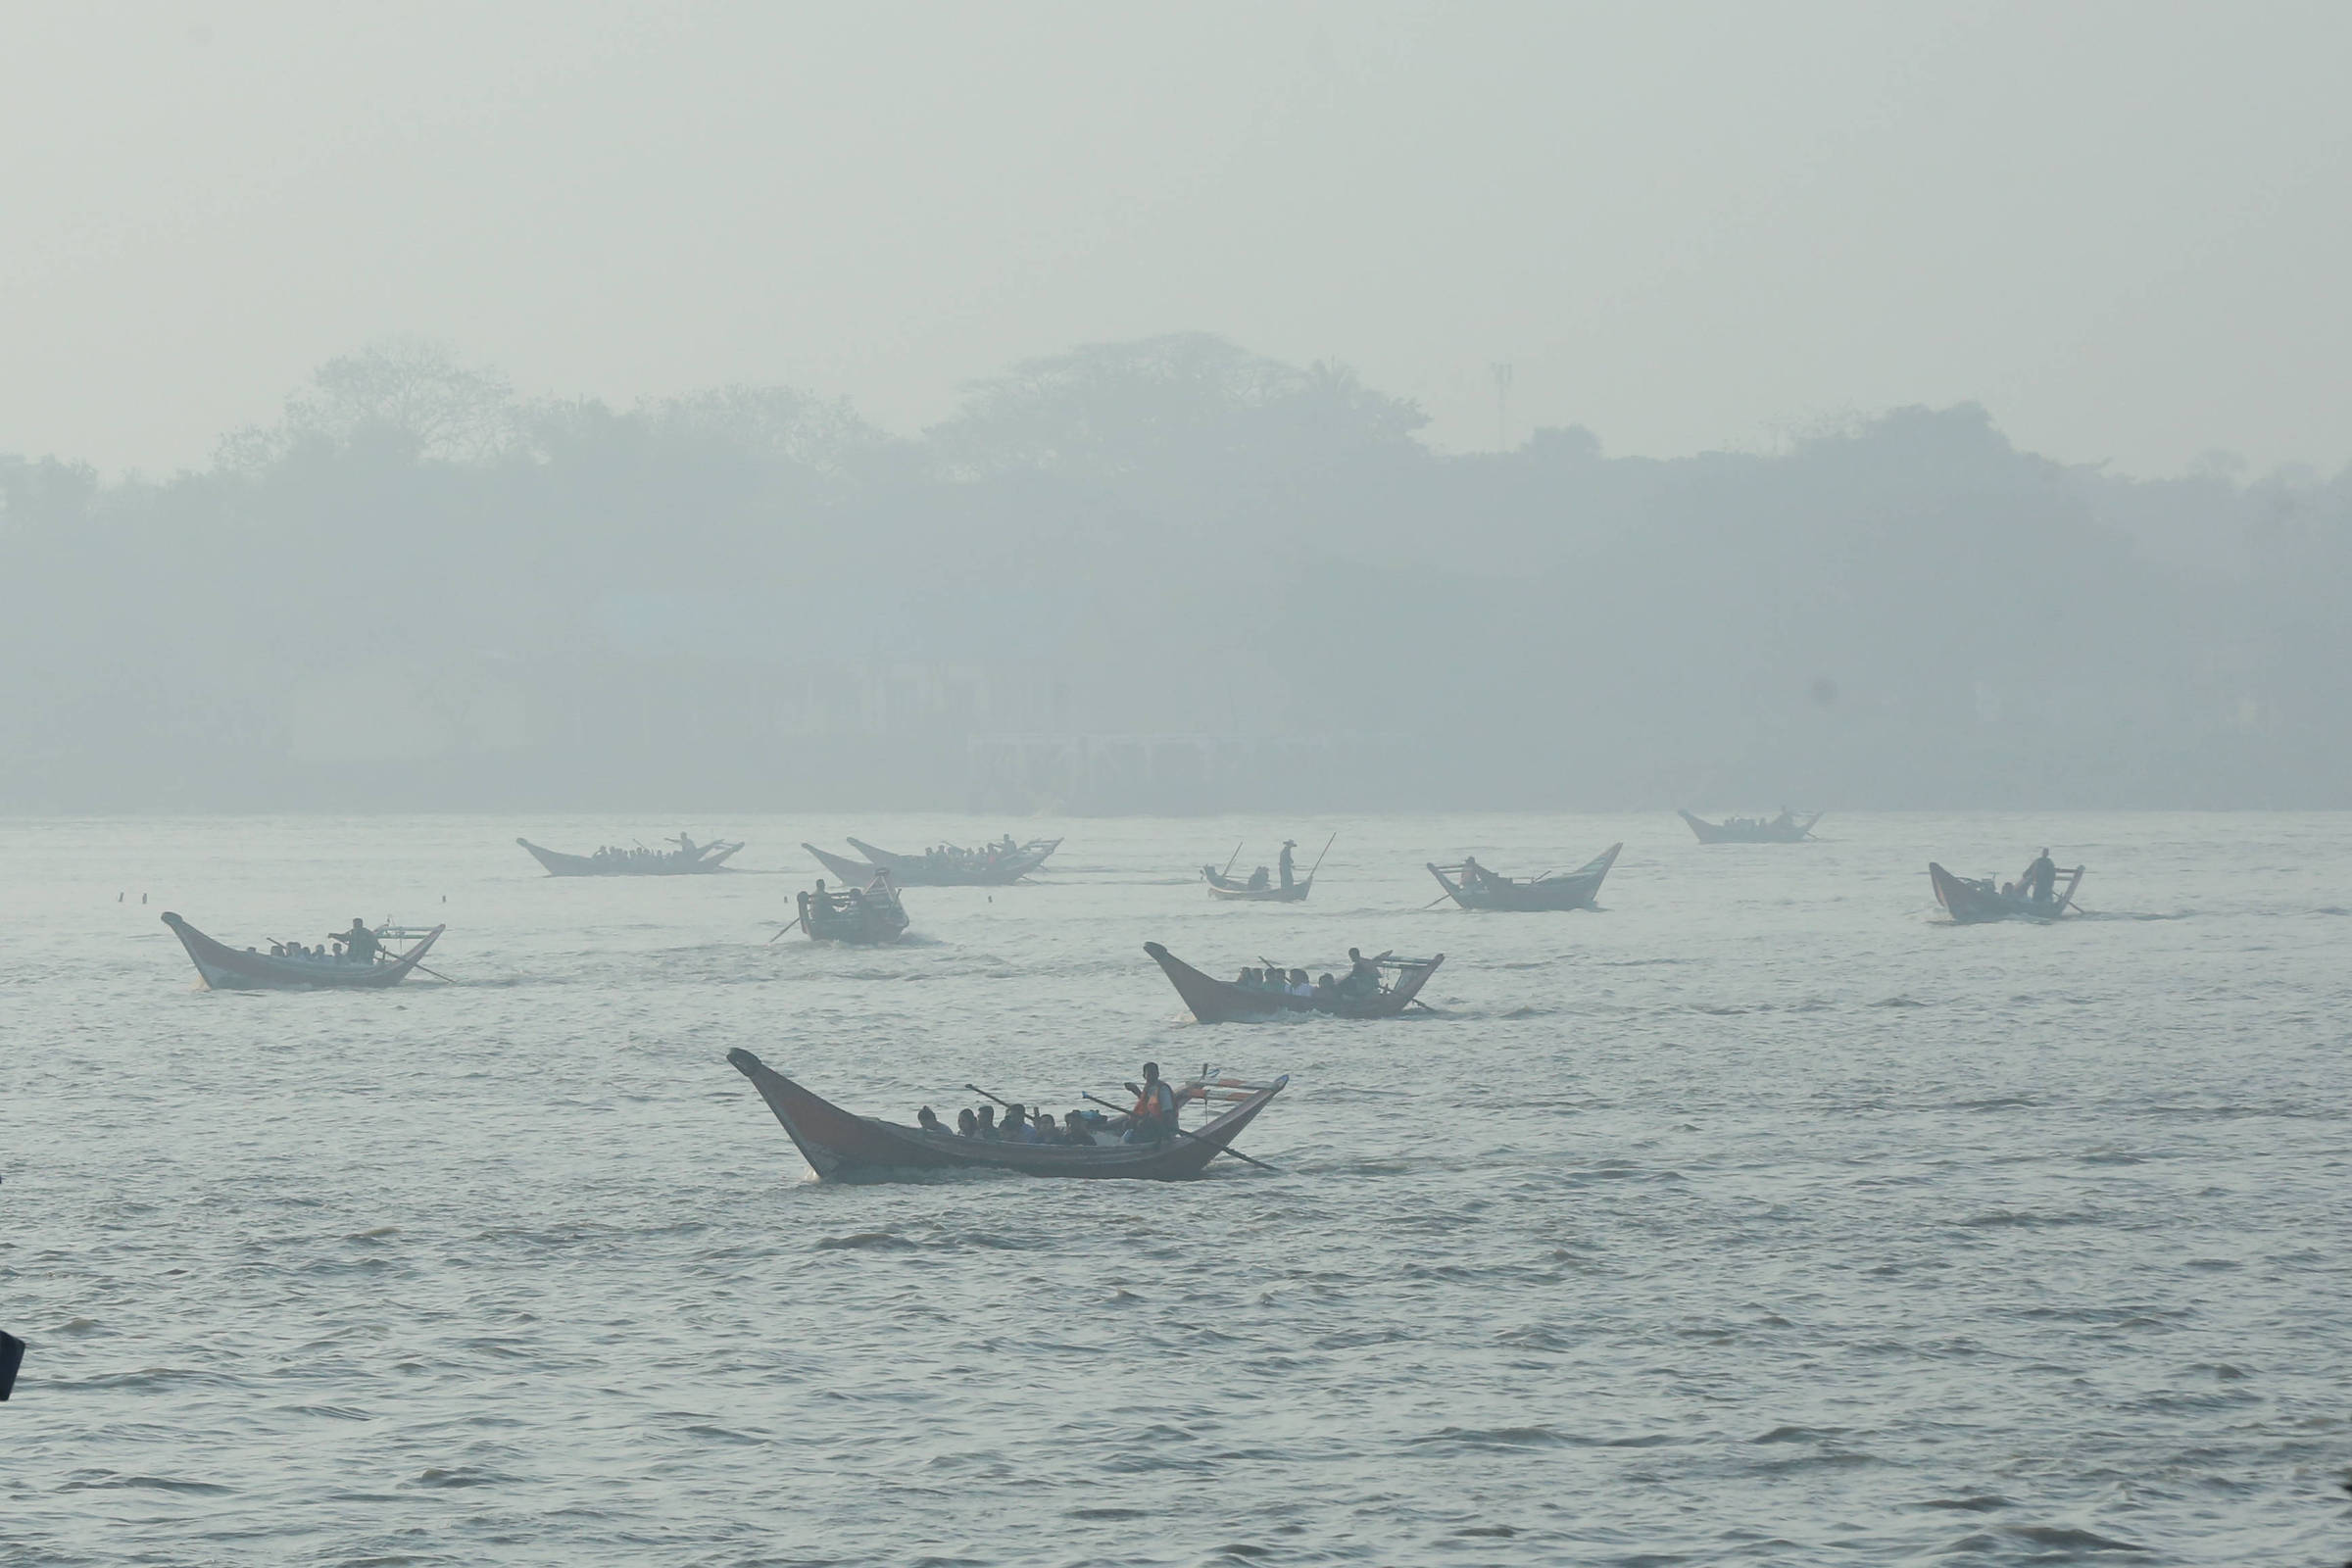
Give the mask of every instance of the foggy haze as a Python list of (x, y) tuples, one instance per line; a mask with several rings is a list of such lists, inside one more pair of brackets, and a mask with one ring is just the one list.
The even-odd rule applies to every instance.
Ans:
[(0, 808), (43, 809), (447, 807), (953, 808), (998, 811), (1656, 806), (2345, 806), (2343, 589), (2352, 573), (2346, 131), (2338, 8), (1678, 8), (1212, 6), (1155, 15), (1079, 7), (313, 9), (234, 3), (188, 15), (102, 5), (31, 14), (0, 68), (0, 124), (20, 149), (0, 255)]
[(2334, 469), (2352, 458), (2352, 319), (2341, 308), (2352, 151), (2340, 75), (2352, 22), (2336, 5), (1592, 6), (1208, 3), (1172, 10), (1073, 5), (660, 6), (517, 2), (500, 6), (20, 6), (0, 61), (0, 131), (13, 149), (0, 249), (0, 448), (163, 472), (204, 462), (219, 431), (265, 420), (315, 365), (393, 333), (423, 333), (502, 368), (529, 392), (628, 402), (737, 382), (821, 388), (902, 434), (949, 416), (962, 382), (1066, 345), (1205, 329), (1291, 364), (1339, 359), (1431, 414), (1427, 438), (1446, 451), (1496, 445), (1492, 363), (1512, 362), (1514, 426), (1585, 424), (1629, 455), (1767, 447), (1858, 413), (1979, 401), (2028, 449), (2150, 476), (2185, 472), (2210, 449)]

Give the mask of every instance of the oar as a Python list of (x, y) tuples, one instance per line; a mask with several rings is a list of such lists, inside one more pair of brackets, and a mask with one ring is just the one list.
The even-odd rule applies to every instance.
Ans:
[(412, 964), (413, 968), (452, 985), (456, 985), (460, 983), (420, 963)]
[(1233, 864), (1237, 861), (1241, 849), (1246, 845), (1246, 841), (1237, 842), (1237, 848), (1229, 858), (1228, 865), (1219, 873), (1220, 880), (1230, 873)]
[(1003, 1107), (1010, 1108), (1010, 1102), (973, 1084), (967, 1083), (962, 1087), (991, 1101)]
[[(1284, 1174), (1276, 1168), (1233, 1149), (1228, 1145), (1219, 1145), (1216, 1152), (1229, 1155), (1246, 1163), (1278, 1175)], [(1091, 1094), (1082, 1094), (1083, 1099), (1131, 1116), (1131, 1111)], [(1175, 1132), (1184, 1137), (1199, 1140), (1200, 1135), (1171, 1123)]]
[(1336, 830), (1327, 841), (1324, 851), (1319, 853), (1316, 861), (1310, 870), (1305, 881), (1311, 883), (1317, 871), (1332, 843), (1336, 841)]

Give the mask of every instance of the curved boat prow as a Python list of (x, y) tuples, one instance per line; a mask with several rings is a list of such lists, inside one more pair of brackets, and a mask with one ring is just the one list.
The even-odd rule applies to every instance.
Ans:
[(1161, 943), (1147, 941), (1143, 948), (1162, 969), (1190, 1010), (1201, 1022), (1217, 1022), (1236, 1014), (1238, 991), (1176, 957)]

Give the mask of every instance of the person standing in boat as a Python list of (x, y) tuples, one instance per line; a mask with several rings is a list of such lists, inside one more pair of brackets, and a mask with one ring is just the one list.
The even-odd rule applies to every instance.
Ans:
[(381, 946), (376, 937), (366, 927), (363, 918), (354, 917), (350, 929), (346, 932), (330, 934), (330, 940), (342, 941), (351, 961), (372, 962), (380, 953)]
[(1158, 1064), (1154, 1061), (1144, 1063), (1142, 1085), (1126, 1085), (1137, 1096), (1126, 1142), (1133, 1143), (1157, 1143), (1174, 1136), (1179, 1102), (1175, 1090), (1159, 1076)]
[(1285, 840), (1283, 844), (1278, 858), (1280, 886), (1287, 891), (1295, 885), (1294, 859), (1293, 851), (1296, 846), (1296, 841)]
[(2027, 896), (2035, 904), (2047, 904), (2053, 898), (2056, 869), (2047, 847), (2043, 847), (2036, 858), (2028, 867), (2023, 880)]

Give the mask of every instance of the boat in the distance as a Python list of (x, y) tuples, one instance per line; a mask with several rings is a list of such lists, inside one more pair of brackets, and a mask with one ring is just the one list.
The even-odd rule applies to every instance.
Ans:
[(1981, 923), (2013, 918), (2046, 923), (2063, 917), (2071, 906), (2080, 914), (2081, 910), (2072, 901), (2087, 867), (2053, 868), (2046, 893), (2034, 892), (2036, 860), (2016, 883), (2001, 884), (1990, 878), (1967, 878), (1948, 871), (1937, 862), (1929, 862), (1931, 881), (1937, 902), (1947, 910), (1955, 923)]
[(1336, 837), (1335, 832), (1302, 880), (1295, 877), (1292, 852), (1297, 842), (1285, 840), (1278, 857), (1279, 876), (1260, 864), (1246, 878), (1230, 876), (1231, 860), (1224, 872), (1206, 863), (1200, 867), (1210, 898), (1240, 902), (1298, 903), (1306, 901), (1322, 859)]
[(1212, 1120), (1157, 1143), (1100, 1143), (1091, 1147), (1004, 1143), (934, 1132), (848, 1112), (763, 1063), (748, 1050), (729, 1052), (727, 1061), (749, 1078), (819, 1179), (852, 1182), (967, 1169), (1002, 1169), (1030, 1175), (1066, 1178), (1181, 1180), (1193, 1178), (1231, 1144), (1287, 1085), (1287, 1076), (1252, 1090)]
[(847, 841), (867, 858), (859, 860), (832, 854), (804, 841), (803, 847), (831, 874), (854, 885), (861, 885), (878, 872), (887, 872), (898, 886), (1000, 886), (1017, 882), (1039, 867), (1058, 847), (1059, 839), (1015, 845), (1007, 838), (977, 851), (943, 845), (918, 856), (898, 855), (852, 837)]
[(573, 855), (545, 848), (519, 836), (516, 840), (553, 877), (610, 876), (662, 876), (707, 874), (726, 869), (724, 861), (744, 848), (743, 842), (716, 841), (699, 845), (683, 832), (672, 841), (679, 847), (673, 850), (603, 847), (590, 856)]
[(1427, 864), (1427, 868), (1457, 905), (1466, 909), (1522, 911), (1558, 910), (1593, 907), (1599, 888), (1623, 848), (1621, 841), (1577, 870), (1565, 873), (1548, 873), (1524, 881), (1504, 876), (1478, 864), (1473, 856), (1454, 865)]
[[(1397, 958), (1387, 953), (1362, 961), (1378, 971), (1394, 971), (1394, 980), (1382, 974), (1376, 983), (1336, 981), (1330, 986), (1314, 985), (1312, 995), (1295, 995), (1263, 984), (1248, 986), (1215, 978), (1183, 961), (1157, 942), (1146, 942), (1143, 949), (1157, 962), (1197, 1019), (1203, 1023), (1270, 1020), (1293, 1013), (1317, 1013), (1356, 1019), (1393, 1017), (1404, 1011), (1446, 957), (1442, 953), (1430, 958)], [(1268, 964), (1265, 970), (1245, 972), (1282, 972), (1280, 966)]]
[(1803, 842), (1811, 838), (1811, 830), (1825, 813), (1817, 811), (1801, 818), (1785, 808), (1773, 818), (1729, 817), (1720, 822), (1710, 822), (1679, 808), (1678, 813), (1702, 844), (1747, 843), (1752, 844)]
[(380, 939), (413, 939), (415, 944), (399, 956), (356, 960), (348, 957), (272, 955), (250, 948), (236, 950), (199, 931), (174, 912), (165, 911), (161, 920), (178, 937), (208, 988), (241, 990), (383, 989), (398, 985), (412, 973), (445, 929), (441, 924), (419, 932), (387, 926), (370, 933)]
[(858, 945), (880, 945), (898, 942), (909, 926), (909, 918), (887, 873), (876, 871), (863, 888), (827, 889), (821, 879), (813, 892), (801, 893), (796, 921), (811, 940)]

